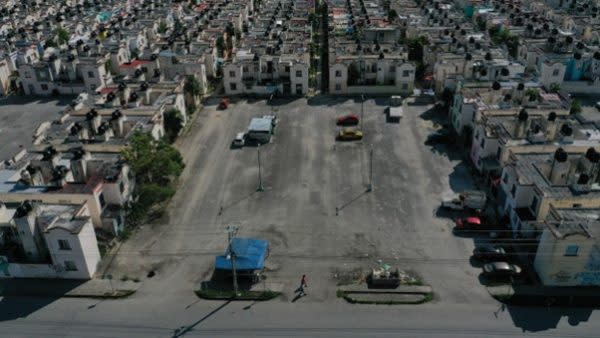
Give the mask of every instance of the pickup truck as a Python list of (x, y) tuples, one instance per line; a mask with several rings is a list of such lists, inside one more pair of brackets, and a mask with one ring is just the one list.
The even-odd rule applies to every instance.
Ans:
[(400, 120), (403, 116), (402, 97), (400, 96), (392, 96), (390, 99), (390, 106), (388, 107), (387, 116), (389, 122), (399, 122)]
[(485, 208), (486, 203), (487, 199), (485, 192), (479, 191), (466, 191), (459, 194), (457, 198), (442, 201), (442, 207), (448, 209), (460, 211), (465, 210), (475, 210), (479, 211)]

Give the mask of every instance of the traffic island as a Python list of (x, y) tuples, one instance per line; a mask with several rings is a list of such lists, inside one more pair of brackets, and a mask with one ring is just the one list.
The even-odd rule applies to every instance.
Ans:
[(377, 289), (369, 288), (367, 284), (361, 285), (353, 285), (341, 286), (337, 292), (337, 296), (344, 299), (350, 303), (355, 304), (380, 304), (385, 305), (408, 304), (422, 304), (433, 300), (433, 291), (431, 287), (427, 285), (400, 285), (395, 288), (383, 289)]

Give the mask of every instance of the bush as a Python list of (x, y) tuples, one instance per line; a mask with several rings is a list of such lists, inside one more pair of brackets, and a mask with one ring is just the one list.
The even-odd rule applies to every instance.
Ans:
[(183, 120), (182, 115), (180, 111), (176, 109), (172, 109), (164, 113), (164, 119), (165, 137), (169, 143), (173, 143), (176, 139), (183, 127)]

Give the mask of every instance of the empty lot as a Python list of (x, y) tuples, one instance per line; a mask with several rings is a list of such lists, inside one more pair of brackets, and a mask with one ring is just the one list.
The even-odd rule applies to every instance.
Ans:
[[(336, 116), (351, 112), (360, 114), (360, 102), (355, 99), (320, 97), (310, 100), (277, 101), (271, 106), (264, 101), (239, 100), (223, 111), (216, 110), (217, 101), (210, 102), (195, 120), (188, 135), (182, 138), (180, 146), (188, 165), (181, 179), (181, 187), (172, 202), (167, 219), (144, 227), (122, 247), (111, 268), (116, 279), (124, 272), (142, 277), (150, 270), (158, 271), (156, 277), (145, 281), (143, 288), (164, 287), (170, 290), (188, 290), (210, 275), (214, 255), (223, 252), (226, 246), (225, 226), (232, 224), (240, 225), (239, 236), (258, 237), (270, 240), (271, 254), (268, 260), (268, 280), (284, 283), (291, 294), (303, 273), (309, 276), (311, 301), (335, 300), (335, 288), (341, 277), (357, 269), (365, 270), (377, 265), (378, 260), (416, 272), (432, 285), (442, 301), (457, 303), (481, 302), (490, 299), (477, 281), (479, 270), (468, 264), (473, 241), (452, 236), (450, 221), (435, 216), (441, 198), (471, 186), (467, 169), (456, 160), (449, 160), (443, 146), (434, 148), (424, 144), (426, 136), (438, 127), (426, 117), (429, 106), (408, 106), (402, 121), (397, 124), (386, 123), (384, 113), (386, 99), (369, 99), (364, 104), (364, 141), (341, 143), (334, 140)], [(272, 143), (260, 147), (264, 192), (256, 192), (258, 182), (257, 147), (230, 149), (229, 145), (236, 133), (245, 130), (251, 117), (274, 113), (280, 118)], [(373, 149), (373, 192), (366, 192), (369, 176), (369, 149)]]

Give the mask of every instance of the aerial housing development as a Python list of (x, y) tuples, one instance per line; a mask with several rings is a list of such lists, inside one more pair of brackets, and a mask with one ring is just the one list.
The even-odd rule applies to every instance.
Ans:
[(543, 335), (597, 337), (600, 277), (600, 1), (438, 0), (4, 0), (0, 5), (0, 309), (3, 334), (10, 336), (86, 336), (99, 326), (108, 337), (204, 335), (209, 336), (504, 336)]

